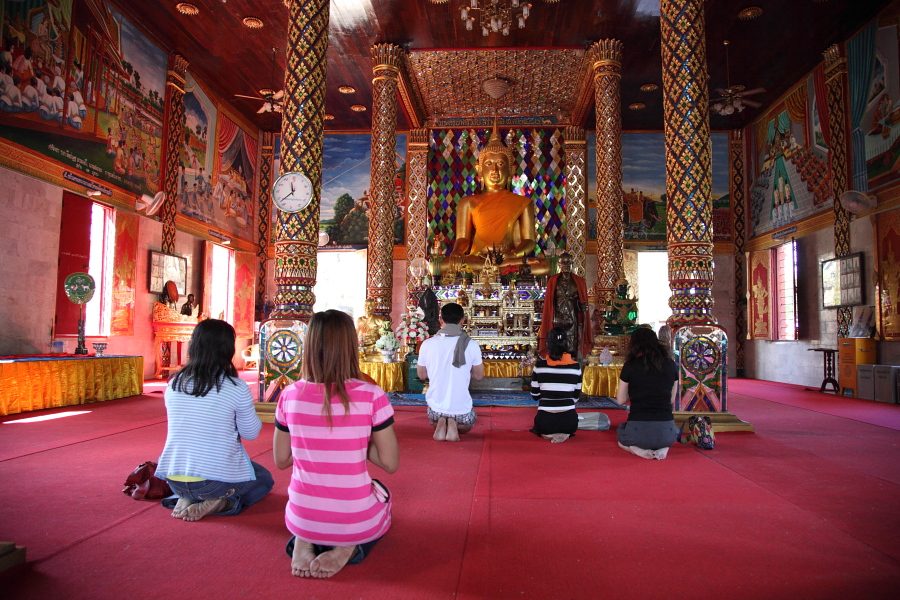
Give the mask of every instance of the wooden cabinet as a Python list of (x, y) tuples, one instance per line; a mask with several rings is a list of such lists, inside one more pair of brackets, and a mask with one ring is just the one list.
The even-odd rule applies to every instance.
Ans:
[(838, 342), (838, 379), (840, 391), (843, 395), (858, 396), (857, 383), (857, 366), (863, 364), (874, 364), (876, 358), (875, 343), (874, 339), (860, 338), (840, 338)]

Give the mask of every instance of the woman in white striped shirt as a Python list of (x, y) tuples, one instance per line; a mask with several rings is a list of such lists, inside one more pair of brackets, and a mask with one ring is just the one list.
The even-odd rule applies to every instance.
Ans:
[[(274, 481), (268, 470), (251, 460), (242, 445), (241, 439), (254, 440), (263, 426), (255, 411), (249, 387), (240, 379), (232, 362), (235, 351), (235, 330), (225, 321), (210, 319), (199, 322), (195, 329), (189, 345), (189, 360), (170, 382), (164, 394), (168, 420), (168, 435), (155, 475), (165, 479), (178, 498), (171, 516), (188, 521), (197, 521), (211, 514), (234, 515), (265, 497), (273, 489)], [(171, 508), (171, 501), (163, 503)]]
[(578, 426), (578, 417), (575, 409), (575, 405), (580, 395), (582, 383), (582, 373), (580, 364), (571, 356), (565, 328), (555, 326), (547, 335), (548, 358), (537, 361), (533, 369), (531, 379), (531, 394), (539, 404), (533, 427), (530, 431), (554, 443), (562, 443), (574, 434)]

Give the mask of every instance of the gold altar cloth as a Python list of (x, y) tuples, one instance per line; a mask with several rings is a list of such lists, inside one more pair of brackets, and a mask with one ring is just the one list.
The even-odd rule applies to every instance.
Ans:
[(143, 356), (122, 356), (118, 357), (90, 357), (59, 360), (14, 360), (10, 362), (0, 362), (0, 416), (30, 411), (96, 402), (142, 394), (143, 368)]
[[(484, 377), (511, 378), (521, 377), (518, 373), (519, 364), (519, 360), (483, 360), (485, 372)], [(531, 372), (530, 366), (525, 374), (527, 377)]]
[(619, 378), (622, 368), (621, 364), (617, 366), (584, 366), (582, 386), (582, 393), (586, 395), (595, 396), (604, 396), (615, 397), (617, 391)]
[(362, 372), (372, 377), (385, 392), (406, 391), (406, 378), (408, 367), (406, 362), (388, 363), (365, 362), (360, 361), (360, 368)]

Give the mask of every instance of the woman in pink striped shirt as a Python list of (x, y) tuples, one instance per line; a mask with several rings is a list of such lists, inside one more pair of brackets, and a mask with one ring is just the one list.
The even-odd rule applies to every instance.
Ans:
[(391, 520), (391, 497), (386, 487), (369, 476), (366, 460), (392, 474), (399, 466), (399, 450), (393, 427), (393, 410), (382, 388), (362, 380), (357, 357), (357, 337), (351, 317), (342, 311), (328, 310), (314, 314), (309, 323), (303, 353), (301, 379), (285, 389), (278, 402), (273, 447), (275, 463), (279, 469), (293, 468), (285, 521), (292, 538), (288, 543), (293, 575), (301, 577), (329, 578), (346, 565), (360, 563), (389, 528)]

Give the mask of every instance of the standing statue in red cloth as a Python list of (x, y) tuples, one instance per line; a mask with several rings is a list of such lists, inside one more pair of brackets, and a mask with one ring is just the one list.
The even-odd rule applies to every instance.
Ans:
[(572, 355), (579, 359), (588, 355), (592, 345), (591, 323), (588, 314), (588, 299), (585, 279), (571, 272), (572, 256), (568, 253), (563, 253), (559, 259), (559, 273), (551, 277), (548, 282), (544, 300), (542, 318), (538, 344), (540, 355), (546, 355), (546, 336), (553, 327), (563, 327), (567, 332), (567, 337)]

